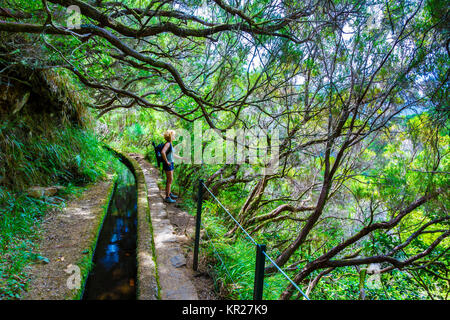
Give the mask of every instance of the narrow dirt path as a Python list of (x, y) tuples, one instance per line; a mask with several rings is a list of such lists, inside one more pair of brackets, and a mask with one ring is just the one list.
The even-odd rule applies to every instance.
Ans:
[(164, 192), (158, 188), (157, 182), (160, 178), (158, 170), (151, 165), (141, 154), (128, 154), (137, 161), (143, 170), (148, 189), (148, 196), (150, 207), (157, 258), (159, 280), (161, 287), (161, 295), (162, 299), (207, 300), (216, 300), (217, 298), (214, 292), (214, 285), (212, 280), (204, 270), (200, 270), (200, 272), (194, 272), (192, 268), (192, 258), (193, 238), (195, 227), (195, 218), (179, 208), (174, 204), (167, 204), (163, 202), (164, 196)]
[(113, 180), (111, 175), (106, 181), (101, 181), (89, 187), (79, 198), (69, 201), (65, 208), (53, 210), (47, 213), (41, 225), (41, 239), (39, 243), (39, 254), (47, 259), (31, 266), (29, 286), (22, 298), (26, 300), (59, 300), (76, 298), (80, 290), (74, 289), (67, 285), (69, 278), (74, 272), (66, 272), (69, 265), (81, 267), (81, 273), (83, 268), (79, 265), (81, 261), (90, 259), (91, 248), (94, 244), (105, 213), (109, 195), (112, 190)]

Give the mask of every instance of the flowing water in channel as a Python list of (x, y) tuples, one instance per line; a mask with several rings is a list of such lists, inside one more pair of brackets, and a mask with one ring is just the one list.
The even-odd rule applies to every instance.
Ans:
[(134, 177), (130, 170), (125, 169), (120, 175), (98, 240), (93, 260), (94, 266), (88, 277), (84, 292), (83, 299), (90, 300), (117, 300), (136, 299), (136, 278), (137, 268), (136, 263), (137, 197)]

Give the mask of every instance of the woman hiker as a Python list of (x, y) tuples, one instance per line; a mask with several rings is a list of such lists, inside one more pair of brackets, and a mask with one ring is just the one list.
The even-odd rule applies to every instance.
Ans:
[(166, 174), (166, 187), (165, 191), (166, 195), (164, 201), (168, 203), (175, 203), (178, 197), (171, 192), (171, 187), (173, 180), (174, 160), (173, 162), (174, 153), (172, 143), (174, 139), (175, 134), (175, 130), (167, 130), (164, 134), (164, 138), (166, 142), (162, 150), (161, 149), (161, 153), (163, 160), (163, 168)]

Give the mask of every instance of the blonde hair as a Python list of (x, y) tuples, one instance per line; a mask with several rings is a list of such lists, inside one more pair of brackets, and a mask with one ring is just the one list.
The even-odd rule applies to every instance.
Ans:
[(173, 130), (166, 130), (164, 133), (164, 139), (169, 142), (170, 141), (172, 141), (174, 139), (175, 131)]

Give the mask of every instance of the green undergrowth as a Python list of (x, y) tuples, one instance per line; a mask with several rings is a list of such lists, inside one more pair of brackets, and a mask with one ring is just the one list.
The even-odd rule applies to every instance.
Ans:
[[(214, 201), (207, 200), (203, 202), (202, 219), (202, 230), (206, 230), (200, 241), (200, 253), (207, 268), (214, 281), (215, 288), (220, 297), (224, 299), (241, 300), (253, 300), (253, 295), (256, 248), (254, 243), (238, 229), (233, 237), (227, 237), (227, 232), (234, 226), (232, 221), (219, 205)], [(366, 299), (373, 300), (421, 300), (426, 299), (426, 294), (422, 291), (418, 290), (412, 279), (415, 274), (406, 273), (395, 269), (391, 274), (372, 275), (366, 280), (365, 289)], [(332, 276), (324, 275), (323, 280), (309, 296), (310, 299), (319, 300), (359, 300), (360, 275), (351, 267), (347, 267)], [(263, 300), (277, 300), (290, 283), (280, 272), (264, 276)], [(274, 260), (279, 253), (273, 246), (270, 235), (262, 234), (258, 235), (252, 235), (257, 243), (267, 244), (268, 254)], [(284, 265), (283, 270), (292, 280), (300, 270), (301, 266), (289, 271)], [(196, 209), (196, 204), (188, 203), (184, 207), (190, 214), (195, 215)], [(292, 299), (304, 299), (299, 291), (295, 290)], [(298, 286), (306, 293), (308, 283), (302, 283)], [(424, 279), (426, 285), (432, 288), (432, 279)], [(226, 200), (221, 200), (227, 209), (232, 206)], [(272, 264), (266, 257), (265, 266)], [(444, 286), (436, 289), (444, 291)], [(438, 295), (439, 291), (433, 291), (433, 294)], [(319, 270), (312, 274), (318, 276)]]
[[(228, 222), (228, 218), (223, 210), (216, 203), (209, 201), (204, 201), (202, 215), (202, 229), (206, 230), (204, 235), (201, 240), (201, 247), (202, 255), (206, 258), (215, 286), (216, 291), (225, 299), (248, 300), (253, 300), (255, 269), (256, 246), (248, 237), (241, 232), (236, 232), (236, 237), (227, 237), (226, 234), (232, 226)], [(283, 289), (287, 286), (288, 282), (281, 274), (270, 275), (265, 277), (264, 281), (263, 300), (274, 300), (278, 299)], [(260, 239), (256, 238), (256, 243), (265, 243)], [(266, 258), (266, 266), (270, 263)]]
[[(91, 132), (67, 123), (39, 130), (30, 126), (30, 122), (25, 118), (12, 121), (3, 121), (0, 125), (0, 299), (18, 299), (27, 287), (28, 277), (27, 273), (31, 263), (45, 263), (45, 258), (38, 254), (37, 242), (39, 238), (39, 226), (42, 218), (48, 210), (62, 208), (67, 200), (81, 194), (85, 186), (100, 179), (105, 178), (108, 172), (114, 172), (118, 162), (109, 152), (102, 148), (99, 142)], [(30, 196), (27, 191), (32, 186), (56, 186), (60, 186), (61, 190), (54, 196), (37, 199)]]

